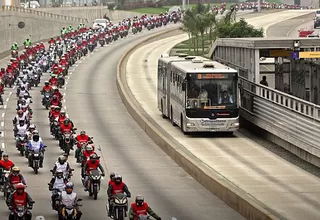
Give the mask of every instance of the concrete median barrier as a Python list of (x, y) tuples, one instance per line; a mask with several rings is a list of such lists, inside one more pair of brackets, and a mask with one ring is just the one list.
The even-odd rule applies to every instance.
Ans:
[(204, 164), (170, 136), (147, 114), (135, 99), (128, 86), (126, 79), (126, 64), (131, 54), (139, 47), (154, 40), (161, 35), (175, 30), (168, 30), (151, 36), (146, 40), (138, 44), (125, 53), (120, 60), (118, 65), (117, 82), (119, 93), (125, 105), (132, 116), (141, 127), (159, 147), (171, 157), (174, 161), (191, 175), (195, 179), (206, 188), (235, 210), (248, 219), (257, 220), (284, 219), (279, 214), (271, 210), (263, 204), (232, 183), (221, 174), (211, 169)]

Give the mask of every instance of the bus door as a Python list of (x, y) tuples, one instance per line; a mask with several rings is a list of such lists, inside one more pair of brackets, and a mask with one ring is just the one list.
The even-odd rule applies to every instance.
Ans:
[(166, 115), (168, 115), (169, 117), (170, 111), (170, 79), (171, 81), (170, 77), (171, 77), (170, 73), (171, 67), (171, 63), (168, 63), (168, 64), (165, 69), (164, 76), (165, 79), (164, 82), (165, 85), (164, 85), (166, 93), (165, 94), (165, 105), (164, 110), (166, 111)]

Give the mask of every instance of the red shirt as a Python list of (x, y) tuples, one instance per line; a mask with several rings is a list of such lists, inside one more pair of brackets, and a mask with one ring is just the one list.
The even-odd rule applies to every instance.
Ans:
[(62, 124), (60, 125), (62, 133), (69, 132), (73, 131), (72, 130), (72, 124), (70, 123), (67, 125)]
[(14, 166), (14, 163), (13, 162), (9, 160), (5, 161), (6, 160), (0, 160), (0, 167), (1, 167), (8, 171)]
[(14, 192), (13, 197), (12, 204), (11, 204), (13, 208), (16, 208), (18, 206), (26, 206), (27, 202), (27, 193), (25, 192), (24, 191), (22, 195), (18, 195), (18, 193), (16, 192)]
[(145, 201), (142, 206), (138, 206), (136, 203), (132, 203), (131, 206), (132, 209), (135, 214), (134, 219), (135, 220), (137, 220), (140, 214), (141, 215), (147, 215), (148, 213), (147, 211), (149, 206), (148, 205)]
[(97, 159), (95, 163), (92, 163), (89, 159), (86, 164), (86, 169), (87, 167), (86, 171), (87, 175), (91, 170), (93, 170), (97, 169), (100, 164), (100, 161), (98, 160)]

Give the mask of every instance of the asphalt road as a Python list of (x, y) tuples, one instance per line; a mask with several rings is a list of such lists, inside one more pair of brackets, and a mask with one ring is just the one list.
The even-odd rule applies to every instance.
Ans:
[[(115, 171), (121, 174), (134, 196), (142, 193), (153, 209), (164, 219), (174, 216), (183, 220), (205, 219), (212, 220), (212, 215), (216, 219), (231, 220), (245, 219), (204, 188), (177, 165), (153, 142), (135, 122), (127, 111), (120, 98), (116, 86), (116, 66), (123, 53), (135, 44), (136, 40), (151, 33), (143, 33), (136, 36), (131, 36), (102, 49), (98, 48), (96, 52), (83, 59), (70, 69), (70, 78), (67, 85), (67, 89), (60, 92), (66, 93), (66, 100), (65, 104), (68, 114), (75, 124), (79, 131), (84, 129), (94, 138), (96, 145), (101, 145), (103, 157), (105, 161), (104, 166), (109, 171)], [(1, 120), (0, 124), (5, 133), (0, 144), (9, 154), (11, 159), (19, 166), (26, 179), (28, 186), (27, 190), (36, 202), (33, 211), (33, 216), (44, 215), (47, 220), (57, 219), (56, 212), (51, 210), (50, 199), (51, 193), (48, 189), (47, 184), (51, 177), (49, 170), (52, 168), (59, 155), (63, 153), (59, 148), (57, 141), (49, 134), (48, 111), (42, 107), (41, 102), (40, 88), (32, 89), (31, 93), (34, 101), (32, 105), (34, 115), (32, 123), (36, 124), (44, 143), (48, 146), (45, 156), (44, 167), (36, 176), (28, 166), (26, 158), (20, 156), (15, 148), (12, 127), (12, 120), (15, 115), (16, 101), (15, 90), (7, 88), (4, 95), (5, 106), (0, 108)], [(83, 201), (82, 211), (84, 220), (90, 219), (94, 220), (107, 219), (105, 210), (107, 181), (104, 182), (97, 201), (92, 200), (83, 189), (80, 178), (80, 166), (76, 164), (73, 154), (68, 158), (72, 166), (76, 171), (72, 179), (76, 186), (75, 190)], [(6, 219), (9, 213), (4, 203), (0, 208), (0, 219)], [(0, 60), (0, 66), (6, 64), (8, 60)], [(48, 77), (47, 73), (42, 78), (42, 84)]]

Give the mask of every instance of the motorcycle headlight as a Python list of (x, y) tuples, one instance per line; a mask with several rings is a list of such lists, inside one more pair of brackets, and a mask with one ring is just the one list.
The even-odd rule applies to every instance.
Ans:
[(34, 154), (34, 157), (39, 157), (39, 154)]
[(34, 75), (35, 78), (39, 77), (37, 76), (39, 75)]
[(25, 212), (19, 212), (17, 213), (18, 217), (23, 217), (24, 213)]

